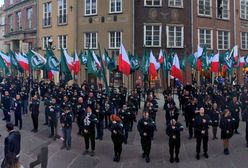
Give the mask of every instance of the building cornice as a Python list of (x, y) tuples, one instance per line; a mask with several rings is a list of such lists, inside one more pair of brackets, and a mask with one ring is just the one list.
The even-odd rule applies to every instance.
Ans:
[(29, 0), (27, 1), (22, 1), (16, 4), (11, 5), (7, 7), (5, 7), (3, 11), (7, 13), (7, 14), (18, 9), (25, 7), (27, 5), (29, 5), (33, 3), (35, 5), (36, 4), (36, 0)]

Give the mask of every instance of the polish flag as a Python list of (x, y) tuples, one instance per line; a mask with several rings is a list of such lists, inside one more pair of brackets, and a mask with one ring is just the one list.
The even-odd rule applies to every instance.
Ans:
[(75, 53), (74, 58), (74, 74), (77, 75), (80, 71), (80, 63), (76, 50), (75, 51), (74, 55)]
[(161, 65), (162, 63), (163, 65), (164, 59), (163, 52), (161, 48), (159, 55), (159, 59), (158, 59)]
[(236, 63), (237, 61), (238, 63), (238, 47), (239, 46), (235, 45), (232, 50), (230, 54), (230, 56), (233, 56)]
[(180, 68), (180, 64), (177, 54), (175, 54), (173, 60), (173, 64), (171, 70), (171, 76), (175, 77), (173, 78), (178, 78), (178, 81), (179, 79), (182, 83), (183, 79), (183, 76)]
[(0, 55), (5, 63), (7, 67), (10, 67), (11, 65), (10, 57), (1, 52), (0, 51)]
[(106, 66), (106, 59), (105, 54), (102, 54), (102, 61), (104, 66)]
[(73, 57), (69, 56), (68, 51), (67, 53), (66, 49), (63, 49), (64, 56), (65, 56), (68, 67), (71, 73), (73, 71), (74, 67), (74, 61)]
[(157, 71), (160, 67), (160, 63), (158, 62), (157, 61), (152, 52), (151, 50), (150, 55), (150, 60), (149, 73), (152, 77), (156, 77), (158, 75), (157, 72)]
[(200, 58), (198, 58), (198, 52), (195, 52), (194, 54), (196, 62), (196, 70), (200, 71), (202, 67), (202, 62)]
[(215, 72), (218, 73), (219, 71), (219, 51), (218, 53), (214, 55), (214, 56), (211, 60), (211, 72)]
[(101, 69), (101, 65), (94, 51), (92, 51), (92, 55), (94, 59), (94, 60), (96, 63), (99, 69)]
[(124, 44), (121, 44), (119, 57), (118, 61), (119, 63), (119, 71), (128, 76), (130, 74), (131, 68), (131, 67), (128, 55), (123, 45)]
[(239, 65), (242, 69), (244, 67), (245, 63), (245, 57), (244, 56), (239, 58), (241, 59), (238, 61), (240, 61)]
[(19, 64), (25, 71), (29, 71), (30, 69), (28, 60), (26, 56), (25, 55), (24, 53), (23, 55), (20, 53), (17, 54), (16, 52), (16, 58)]
[(49, 80), (53, 81), (51, 80), (53, 80), (55, 75), (60, 73), (59, 72), (59, 71), (50, 70), (49, 72), (48, 70), (48, 76)]

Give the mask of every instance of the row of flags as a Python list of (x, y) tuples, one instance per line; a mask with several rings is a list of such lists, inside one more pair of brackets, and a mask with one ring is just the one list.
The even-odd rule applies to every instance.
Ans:
[(222, 54), (207, 51), (206, 47), (198, 47), (196, 52), (187, 57), (185, 54), (179, 58), (176, 52), (172, 51), (168, 54), (167, 54), (161, 49), (157, 60), (152, 51), (149, 52), (145, 50), (142, 59), (141, 64), (137, 55), (132, 55), (131, 53), (127, 52), (123, 44), (120, 45), (118, 61), (116, 55), (109, 56), (108, 52), (105, 49), (101, 56), (101, 51), (99, 48), (99, 56), (93, 50), (89, 50), (82, 52), (78, 55), (76, 51), (72, 55), (69, 55), (66, 49), (61, 49), (61, 55), (60, 60), (55, 56), (52, 50), (46, 49), (45, 55), (44, 57), (38, 53), (30, 49), (27, 53), (15, 53), (11, 51), (7, 54), (3, 52), (0, 52), (0, 68), (5, 69), (5, 73), (9, 73), (13, 68), (21, 72), (39, 70), (43, 70), (48, 72), (48, 77), (51, 81), (60, 70), (64, 75), (66, 81), (73, 79), (72, 75), (78, 75), (81, 69), (81, 65), (86, 65), (88, 74), (93, 74), (105, 81), (106, 79), (106, 68), (110, 71), (118, 71), (128, 76), (141, 68), (141, 72), (145, 75), (153, 78), (157, 77), (160, 69), (163, 71), (164, 77), (167, 77), (169, 70), (171, 75), (181, 81), (183, 81), (183, 75), (182, 71), (185, 71), (186, 61), (193, 68), (199, 71), (203, 70), (217, 73), (224, 69), (231, 73), (234, 66), (235, 67), (241, 67), (248, 66), (248, 56), (240, 57), (238, 54), (238, 46), (234, 46), (231, 51), (228, 50)]

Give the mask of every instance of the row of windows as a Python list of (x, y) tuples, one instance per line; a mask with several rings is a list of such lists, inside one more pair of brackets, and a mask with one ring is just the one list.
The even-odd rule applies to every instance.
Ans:
[[(98, 41), (98, 33), (94, 32), (87, 32), (85, 33), (84, 34), (84, 49), (97, 49)], [(120, 46), (122, 41), (122, 32), (109, 32), (109, 49), (119, 49)], [(67, 35), (59, 35), (58, 38), (58, 49), (65, 48), (66, 50), (67, 46)], [(43, 49), (44, 49), (49, 46), (47, 45), (49, 44), (48, 42), (51, 37), (52, 36), (46, 36), (44, 37), (43, 38)]]
[[(167, 25), (166, 28), (166, 34), (167, 48), (183, 48), (184, 46), (184, 27), (180, 25)], [(149, 47), (161, 47), (162, 35), (162, 25), (157, 24), (153, 25), (148, 24), (144, 26), (144, 46)], [(198, 44), (202, 47), (206, 46), (209, 49), (213, 49), (213, 30), (209, 29), (198, 29)], [(218, 50), (226, 50), (230, 48), (230, 32), (228, 31), (222, 30), (218, 30), (217, 33), (217, 44)], [(241, 32), (241, 48), (244, 49), (248, 49), (248, 33)]]
[[(23, 12), (19, 11), (14, 14), (8, 15), (8, 21), (9, 27), (9, 31), (13, 31), (14, 25), (14, 16), (15, 14), (16, 29), (19, 30), (20, 30), (24, 27), (22, 27), (24, 23), (22, 23), (22, 13)], [(27, 29), (31, 29), (32, 27), (32, 20), (33, 10), (32, 8), (28, 8), (26, 11), (26, 27)]]

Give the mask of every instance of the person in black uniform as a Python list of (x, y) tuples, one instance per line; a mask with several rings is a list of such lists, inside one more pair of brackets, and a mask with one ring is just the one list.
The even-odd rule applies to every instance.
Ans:
[(110, 124), (111, 120), (110, 122), (110, 117), (113, 113), (114, 115), (114, 105), (112, 101), (109, 97), (106, 97), (106, 99), (104, 105), (105, 119), (105, 128), (108, 128)]
[(203, 107), (201, 107), (199, 111), (199, 115), (196, 116), (195, 121), (195, 128), (196, 146), (196, 159), (199, 160), (200, 158), (200, 153), (201, 143), (203, 140), (203, 146), (204, 154), (205, 158), (208, 158), (208, 133), (209, 125), (211, 124), (211, 120), (210, 120), (208, 115), (206, 115)]
[(31, 131), (35, 133), (39, 132), (38, 131), (38, 123), (39, 111), (39, 107), (40, 103), (37, 95), (35, 95), (32, 97), (32, 101), (31, 99), (29, 110), (31, 111), (31, 115), (33, 124), (33, 129)]
[(213, 140), (218, 139), (217, 134), (217, 132), (219, 124), (220, 116), (220, 112), (218, 111), (218, 107), (217, 103), (213, 103), (212, 111), (211, 109), (210, 112), (210, 118), (212, 122), (212, 128), (213, 138), (212, 138)]
[(236, 131), (233, 133), (239, 134), (238, 130), (239, 126), (240, 118), (240, 112), (241, 106), (240, 108), (240, 103), (239, 103), (236, 95), (234, 95), (229, 107), (229, 109), (233, 118), (235, 119), (235, 125), (234, 129)]
[(28, 112), (28, 104), (29, 94), (28, 90), (24, 87), (22, 87), (20, 94), (21, 95), (21, 99), (23, 103), (23, 114), (27, 114)]
[(96, 108), (94, 114), (95, 114), (98, 121), (96, 124), (97, 134), (96, 140), (97, 139), (101, 140), (103, 139), (104, 121), (104, 114), (105, 116), (104, 112), (103, 107), (100, 106), (100, 104), (96, 103)]
[(146, 158), (146, 162), (150, 162), (150, 158), (149, 156), (151, 148), (151, 143), (153, 135), (153, 133), (156, 127), (155, 122), (150, 118), (149, 117), (149, 112), (145, 111), (143, 112), (143, 116), (139, 121), (137, 127), (138, 130), (141, 137), (141, 144), (143, 152), (142, 157), (145, 158)]
[[(246, 146), (248, 149), (248, 111), (246, 108), (245, 112), (245, 116), (246, 128)], [(247, 106), (247, 108), (248, 108), (248, 107)]]
[(120, 157), (122, 152), (122, 146), (124, 135), (123, 129), (123, 125), (121, 120), (117, 115), (113, 114), (112, 116), (111, 114), (111, 118), (110, 116), (112, 122), (110, 126), (111, 136), (112, 141), (114, 145), (114, 156), (113, 161), (119, 162), (120, 161)]
[(198, 99), (194, 98), (193, 99), (190, 103), (188, 109), (184, 112), (186, 112), (185, 115), (187, 115), (187, 119), (186, 123), (188, 123), (189, 139), (192, 139), (193, 136), (194, 122), (196, 114), (197, 106), (197, 100)]
[(124, 132), (124, 143), (127, 144), (129, 129), (130, 131), (130, 118), (131, 120), (130, 115), (131, 114), (126, 104), (124, 104), (122, 109), (119, 110), (119, 116), (121, 119), (123, 124)]
[(82, 120), (84, 114), (85, 116), (86, 104), (87, 103), (85, 103), (83, 98), (81, 97), (79, 97), (78, 100), (76, 108), (77, 108), (76, 111), (76, 117), (78, 128), (78, 135), (83, 135), (83, 125)]
[[(18, 160), (20, 156), (21, 144), (21, 136), (19, 131), (15, 131), (14, 129), (14, 125), (11, 123), (7, 123), (6, 126), (7, 130), (9, 134), (8, 137), (5, 138), (4, 145), (5, 145), (4, 148), (4, 156), (6, 157), (8, 154), (13, 153), (16, 157)], [(2, 163), (2, 166), (4, 166), (5, 162), (5, 158)]]
[(173, 104), (168, 104), (168, 106), (166, 112), (166, 124), (168, 125), (172, 119), (175, 119), (177, 121), (178, 120), (179, 112), (175, 105), (172, 103)]
[(69, 107), (65, 107), (65, 109), (63, 113), (61, 114), (60, 121), (62, 129), (63, 135), (63, 144), (61, 148), (61, 149), (65, 149), (70, 150), (71, 148), (71, 133), (72, 129), (73, 115)]
[(75, 121), (77, 112), (77, 106), (76, 106), (78, 99), (78, 94), (76, 90), (74, 90), (73, 95), (71, 99), (72, 110), (73, 116), (73, 123)]
[(18, 121), (20, 125), (19, 126), (20, 131), (22, 128), (22, 103), (21, 98), (19, 94), (18, 95), (17, 93), (16, 98), (14, 101), (14, 106), (13, 108), (15, 116), (15, 126), (18, 126)]
[(47, 94), (49, 93), (46, 93), (43, 98), (44, 102), (45, 110), (45, 123), (42, 125), (48, 125), (48, 121), (49, 123), (48, 118), (49, 108), (51, 101), (51, 99), (49, 95)]
[(51, 128), (51, 133), (49, 137), (49, 138), (53, 138), (55, 141), (58, 136), (57, 132), (58, 124), (58, 119), (60, 115), (60, 112), (61, 110), (57, 103), (56, 98), (52, 98), (51, 101), (49, 108), (48, 115), (49, 120), (49, 124)]
[[(86, 110), (86, 114), (84, 115), (82, 119), (83, 119), (83, 128), (85, 144), (85, 152), (84, 150), (83, 155), (90, 154), (90, 156), (94, 156), (95, 146), (95, 127), (97, 122), (98, 122), (96, 117), (92, 112), (92, 110), (90, 106), (88, 106)], [(91, 152), (89, 152), (89, 144), (91, 140)]]
[(179, 160), (179, 156), (180, 146), (181, 141), (180, 138), (180, 132), (183, 131), (183, 127), (181, 123), (178, 122), (174, 119), (173, 118), (167, 126), (166, 131), (166, 132), (169, 137), (169, 146), (170, 158), (170, 162), (173, 163), (174, 161), (174, 149), (175, 151), (175, 160), (178, 164)]
[(5, 122), (10, 122), (11, 118), (10, 112), (11, 104), (12, 101), (8, 91), (6, 91), (5, 90), (4, 95), (1, 100), (2, 100), (3, 110), (4, 118), (2, 119), (7, 121)]
[(241, 107), (242, 117), (242, 121), (245, 121), (246, 120), (246, 116), (244, 115), (246, 115), (246, 111), (248, 106), (248, 95), (247, 88), (244, 88), (244, 92), (242, 93), (240, 97)]
[(233, 118), (232, 117), (230, 112), (227, 108), (223, 113), (220, 121), (221, 135), (221, 139), (223, 140), (224, 150), (224, 154), (227, 155), (229, 154), (229, 140), (233, 135), (234, 127), (234, 123), (235, 119)]

